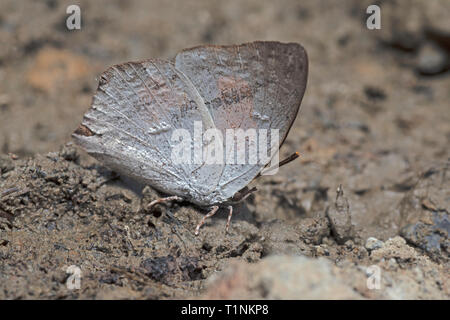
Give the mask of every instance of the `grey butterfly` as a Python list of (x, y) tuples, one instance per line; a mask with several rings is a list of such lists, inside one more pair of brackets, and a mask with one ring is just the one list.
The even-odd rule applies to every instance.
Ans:
[[(185, 200), (202, 207), (213, 207), (196, 228), (196, 235), (206, 218), (213, 215), (220, 206), (227, 205), (230, 211), (227, 224), (228, 229), (232, 212), (232, 204), (243, 200), (256, 188), (250, 189), (246, 186), (267, 166), (270, 160), (254, 164), (200, 163), (175, 163), (172, 152), (175, 143), (172, 135), (175, 129), (183, 129), (193, 134), (193, 123), (200, 123), (204, 130), (215, 128), (226, 134), (227, 128), (279, 130), (279, 147), (283, 143), (297, 115), (306, 87), (308, 68), (308, 59), (305, 51), (301, 45), (294, 43), (264, 42), (259, 41), (240, 45), (220, 46), (201, 46), (183, 50), (172, 60), (150, 59), (138, 62), (130, 62), (112, 66), (101, 75), (98, 88), (93, 98), (91, 107), (86, 113), (81, 124), (73, 134), (75, 141), (91, 155), (116, 171), (147, 184), (170, 196), (152, 202), (149, 207), (164, 201)], [(288, 162), (298, 155), (294, 155), (279, 164)], [(202, 141), (200, 146), (204, 146), (212, 141)]]

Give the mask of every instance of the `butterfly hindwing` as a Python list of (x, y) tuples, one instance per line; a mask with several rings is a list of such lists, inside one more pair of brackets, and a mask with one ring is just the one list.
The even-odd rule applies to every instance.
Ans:
[[(223, 131), (224, 138), (226, 129), (241, 129), (245, 131), (249, 129), (262, 130), (279, 129), (279, 135), (278, 146), (282, 144), (297, 114), (306, 86), (308, 67), (308, 60), (305, 51), (301, 45), (295, 43), (263, 42), (254, 42), (237, 46), (203, 46), (185, 50), (179, 53), (176, 58), (175, 66), (187, 76), (198, 90), (210, 112), (217, 128)], [(226, 196), (231, 196), (245, 186), (263, 169), (267, 162), (255, 164), (241, 164), (235, 159), (236, 164), (226, 164), (219, 182), (218, 189)], [(269, 145), (271, 139), (267, 139)]]

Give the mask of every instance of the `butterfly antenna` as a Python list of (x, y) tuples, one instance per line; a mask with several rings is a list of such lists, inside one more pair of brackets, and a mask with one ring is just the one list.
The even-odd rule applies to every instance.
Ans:
[(296, 152), (292, 154), (280, 162), (278, 166), (280, 167), (291, 162), (292, 161), (300, 157), (300, 154), (297, 152)]
[[(296, 159), (301, 156), (300, 155), (298, 152), (295, 152), (283, 160), (278, 163), (278, 167), (280, 167), (287, 164)], [(255, 180), (261, 176), (261, 172), (254, 178)], [(272, 168), (268, 168), (267, 170), (269, 170), (274, 167), (270, 167)]]

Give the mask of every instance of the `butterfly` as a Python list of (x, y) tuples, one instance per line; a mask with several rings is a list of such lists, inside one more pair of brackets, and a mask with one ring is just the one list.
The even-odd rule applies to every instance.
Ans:
[[(238, 45), (207, 45), (181, 50), (173, 60), (152, 59), (115, 65), (106, 70), (100, 77), (98, 88), (93, 98), (91, 107), (85, 114), (81, 123), (72, 135), (76, 143), (86, 150), (89, 154), (117, 172), (131, 177), (169, 196), (150, 202), (149, 209), (158, 203), (170, 201), (187, 201), (199, 206), (211, 208), (196, 227), (196, 236), (207, 218), (213, 215), (223, 206), (228, 206), (229, 212), (226, 228), (228, 232), (234, 204), (243, 200), (257, 189), (246, 187), (251, 181), (263, 173), (284, 141), (297, 115), (306, 88), (308, 69), (308, 60), (306, 52), (300, 44), (265, 41), (259, 41)], [(269, 149), (270, 156), (261, 161), (247, 161), (252, 157), (245, 152), (258, 143)], [(227, 145), (222, 153), (210, 146), (221, 147), (230, 131), (235, 134), (226, 142), (237, 143), (238, 133), (243, 136), (240, 144), (232, 148)], [(298, 157), (296, 153), (277, 164), (282, 165)], [(215, 155), (215, 160), (226, 158), (231, 161), (208, 161), (208, 155)], [(251, 139), (253, 131), (261, 133), (256, 140)], [(206, 132), (214, 132), (209, 138), (205, 138)], [(237, 158), (247, 160), (239, 162)]]

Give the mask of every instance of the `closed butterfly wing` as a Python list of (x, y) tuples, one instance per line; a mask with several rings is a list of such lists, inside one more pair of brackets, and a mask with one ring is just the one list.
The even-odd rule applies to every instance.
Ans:
[[(255, 42), (236, 46), (203, 46), (185, 50), (176, 55), (175, 67), (187, 77), (198, 91), (210, 113), (216, 127), (222, 131), (225, 138), (227, 129), (267, 129), (279, 129), (279, 140), (277, 146), (281, 146), (298, 112), (306, 87), (308, 68), (308, 61), (306, 53), (301, 45), (294, 43), (264, 42)], [(238, 191), (244, 187), (269, 163), (270, 159), (265, 162), (256, 164), (246, 163), (226, 164), (223, 168), (219, 178), (216, 192), (224, 198), (230, 198)], [(270, 145), (270, 138), (266, 141)], [(272, 149), (271, 156), (275, 155)]]
[(185, 129), (193, 136), (193, 122), (200, 122), (204, 129), (213, 128), (214, 123), (198, 92), (184, 75), (175, 69), (172, 62), (160, 60), (148, 60), (142, 62), (121, 64), (110, 68), (102, 74), (96, 94), (93, 98), (92, 105), (85, 115), (81, 124), (73, 134), (74, 140), (91, 155), (117, 171), (142, 181), (161, 191), (199, 202), (214, 189), (218, 182), (222, 171), (222, 165), (217, 165), (206, 172), (195, 171), (200, 165), (193, 163), (183, 163), (175, 164), (172, 155), (173, 146), (172, 135), (175, 129)]

